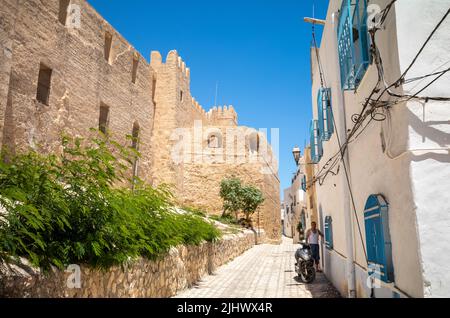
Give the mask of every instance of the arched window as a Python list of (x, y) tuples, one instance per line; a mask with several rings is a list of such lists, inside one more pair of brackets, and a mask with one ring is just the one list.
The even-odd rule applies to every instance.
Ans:
[(369, 275), (373, 277), (378, 277), (381, 281), (388, 282), (392, 282), (394, 281), (392, 257), (392, 250), (389, 230), (388, 209), (388, 204), (382, 195), (378, 194), (371, 194), (367, 200), (364, 212), (367, 254), (368, 262), (369, 266), (368, 271)]
[(221, 137), (219, 133), (211, 133), (208, 137), (208, 147), (211, 148), (220, 148), (222, 143)]

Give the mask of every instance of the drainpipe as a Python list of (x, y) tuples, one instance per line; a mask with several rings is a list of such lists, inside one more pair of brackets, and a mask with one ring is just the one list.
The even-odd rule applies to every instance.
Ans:
[[(346, 252), (347, 256), (346, 261), (346, 273), (348, 289), (348, 298), (356, 298), (356, 292), (354, 254), (353, 231), (353, 221), (351, 211), (352, 211), (349, 190), (347, 186), (347, 180), (344, 172), (340, 173), (342, 187), (341, 188), (343, 201), (343, 205), (346, 239)], [(337, 110), (339, 114), (339, 118), (334, 117), (339, 127), (335, 127), (338, 131), (341, 144), (345, 144), (347, 137), (347, 132), (345, 108), (345, 101), (343, 93), (340, 88), (341, 86), (339, 72), (335, 72), (333, 80), (334, 84), (339, 88), (335, 90), (339, 107)], [(337, 52), (333, 56), (335, 57), (334, 61), (335, 65), (339, 65), (338, 54), (337, 34), (338, 30), (338, 20), (339, 12), (332, 13), (332, 23), (335, 36), (333, 37), (333, 52)], [(350, 169), (348, 151), (346, 151), (343, 159), (349, 171)]]

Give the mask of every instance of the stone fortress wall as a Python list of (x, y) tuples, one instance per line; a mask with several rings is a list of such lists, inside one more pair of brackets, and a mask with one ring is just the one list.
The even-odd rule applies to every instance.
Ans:
[[(85, 0), (50, 0), (43, 2), (35, 0), (26, 1), (2, 0), (0, 16), (0, 138), (2, 146), (13, 152), (30, 147), (44, 152), (59, 151), (61, 132), (86, 137), (89, 128), (97, 128), (102, 121), (115, 139), (126, 142), (125, 136), (138, 132), (140, 157), (136, 172), (140, 178), (154, 185), (164, 183), (171, 184), (179, 203), (199, 207), (216, 214), (222, 213), (222, 204), (218, 191), (222, 178), (234, 175), (261, 188), (267, 200), (259, 211), (259, 223), (265, 231), (269, 239), (276, 241), (281, 237), (279, 206), (279, 183), (276, 162), (263, 134), (258, 137), (251, 128), (237, 126), (237, 115), (233, 107), (215, 107), (207, 112), (190, 94), (190, 71), (176, 51), (169, 52), (164, 62), (159, 52), (152, 52), (149, 63), (109, 24)], [(232, 154), (224, 153), (223, 159), (232, 156), (237, 160), (196, 161), (176, 163), (173, 159), (173, 148), (177, 142), (173, 133), (182, 127), (192, 131), (199, 122), (202, 127), (202, 148), (208, 149), (208, 140), (211, 131), (215, 131), (220, 143), (210, 151), (216, 152), (226, 144), (228, 128), (235, 128), (245, 135), (245, 144)], [(71, 25), (76, 20), (69, 9), (67, 18), (61, 16), (68, 4), (70, 8), (78, 6), (80, 14), (79, 25)], [(48, 99), (43, 102), (36, 92), (43, 89), (48, 93)], [(192, 147), (194, 159), (205, 154), (198, 154), (198, 148)], [(51, 78), (46, 89), (45, 75), (50, 73)], [(259, 154), (259, 148), (268, 149), (267, 154)]]
[(34, 298), (85, 298), (124, 297), (139, 298), (150, 297), (155, 298), (170, 297), (185, 289), (193, 286), (201, 278), (206, 275), (211, 274), (220, 266), (230, 261), (252, 247), (256, 241), (255, 234), (249, 230), (245, 230), (239, 234), (227, 234), (215, 243), (206, 242), (198, 246), (181, 246), (172, 248), (165, 257), (154, 261), (141, 258), (137, 261), (123, 267), (115, 266), (105, 271), (88, 267), (83, 265), (78, 269), (62, 271), (54, 268), (48, 273), (44, 273), (32, 267), (11, 265), (9, 269), (0, 267), (0, 293), (1, 297), (13, 298), (17, 297)]
[[(275, 159), (264, 135), (249, 127), (238, 126), (236, 112), (232, 106), (216, 107), (206, 112), (190, 94), (190, 71), (176, 51), (169, 52), (164, 63), (160, 53), (153, 51), (150, 64), (155, 71), (156, 90), (155, 95), (155, 120), (153, 138), (151, 143), (158, 153), (154, 160), (153, 173), (155, 184), (168, 183), (173, 185), (180, 203), (200, 208), (215, 214), (222, 214), (222, 201), (219, 196), (220, 182), (224, 177), (237, 176), (245, 183), (256, 185), (262, 190), (266, 199), (259, 212), (254, 217), (255, 224), (259, 224), (265, 231), (269, 239), (276, 241), (280, 239), (279, 192), (279, 181)], [(179, 141), (184, 139), (175, 131), (181, 128), (189, 133), (190, 139), (185, 146), (184, 152), (189, 158), (178, 163), (173, 160), (174, 148)], [(209, 138), (213, 135), (218, 139), (217, 144), (212, 147), (209, 146)], [(233, 147), (227, 147), (229, 138)], [(239, 145), (238, 137), (242, 141)]]
[[(75, 135), (85, 136), (90, 127), (99, 127), (99, 113), (101, 105), (110, 110), (107, 118), (109, 131), (118, 139), (124, 141), (126, 135), (132, 133), (133, 125), (139, 125), (140, 149), (143, 155), (140, 161), (141, 177), (149, 182), (151, 162), (150, 142), (154, 115), (154, 107), (152, 99), (152, 76), (154, 72), (143, 57), (94, 10), (84, 1), (72, 1), (81, 7), (81, 28), (67, 27), (58, 21), (60, 1), (53, 0), (44, 2), (36, 0), (24, 1), (2, 0), (0, 15), (2, 45), (0, 55), (1, 74), (0, 79), (0, 119), (1, 143), (12, 151), (29, 147), (47, 152), (58, 150), (62, 131)], [(51, 79), (50, 92), (47, 105), (37, 100), (38, 79), (41, 66), (51, 69)], [(105, 59), (105, 38), (107, 34), (112, 36), (109, 58)], [(134, 58), (138, 60), (136, 82), (132, 83), (132, 66)]]

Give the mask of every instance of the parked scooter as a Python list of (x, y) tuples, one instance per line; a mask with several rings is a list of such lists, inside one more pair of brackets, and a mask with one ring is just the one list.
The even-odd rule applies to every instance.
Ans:
[(314, 281), (316, 274), (314, 263), (311, 250), (310, 245), (304, 242), (302, 242), (299, 247), (295, 253), (296, 262), (295, 266), (295, 270), (302, 282), (306, 283), (310, 283)]

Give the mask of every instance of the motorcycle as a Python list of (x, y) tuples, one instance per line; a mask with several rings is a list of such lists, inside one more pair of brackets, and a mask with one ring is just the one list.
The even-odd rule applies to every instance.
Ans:
[(314, 281), (316, 274), (315, 266), (314, 265), (314, 261), (312, 257), (312, 253), (309, 244), (301, 243), (300, 246), (295, 253), (296, 262), (295, 265), (295, 270), (302, 282), (309, 284)]

